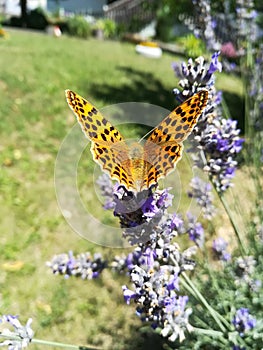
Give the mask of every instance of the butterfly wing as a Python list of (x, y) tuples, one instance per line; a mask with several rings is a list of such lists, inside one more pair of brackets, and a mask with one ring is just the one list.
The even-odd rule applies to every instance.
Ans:
[(119, 131), (107, 120), (103, 116), (92, 104), (71, 90), (65, 90), (68, 105), (72, 110), (76, 116), (79, 123), (86, 137), (91, 140), (91, 152), (95, 161), (100, 165), (103, 171), (109, 174), (111, 178), (116, 180), (127, 188), (133, 188), (133, 180), (129, 165), (130, 164), (129, 151), (128, 147)]
[(145, 160), (148, 164), (147, 174), (143, 180), (144, 187), (149, 187), (153, 184), (157, 184), (158, 180), (168, 175), (172, 171), (174, 170), (176, 163), (182, 158), (183, 147), (182, 143), (191, 133), (207, 103), (208, 97), (208, 90), (202, 90), (188, 99), (170, 113), (153, 131), (147, 140), (144, 146), (144, 156)]

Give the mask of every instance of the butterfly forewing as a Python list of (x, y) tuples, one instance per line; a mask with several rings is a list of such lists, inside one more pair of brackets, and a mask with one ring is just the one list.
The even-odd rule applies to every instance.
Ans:
[(147, 173), (144, 177), (143, 182), (144, 186), (149, 187), (153, 184), (157, 183), (159, 179), (163, 178), (173, 171), (177, 162), (182, 158), (183, 146), (182, 142), (187, 138), (196, 124), (201, 114), (207, 103), (208, 95), (208, 91), (202, 90), (188, 99), (182, 104), (170, 113), (153, 131), (147, 140), (144, 147), (144, 159), (149, 162)]
[(129, 149), (122, 136), (116, 128), (107, 120), (103, 116), (93, 105), (79, 95), (69, 90), (65, 91), (68, 104), (73, 111), (84, 133), (91, 141), (91, 152), (95, 161), (100, 165), (103, 170), (109, 174), (112, 179), (116, 179), (118, 182), (126, 187), (134, 188), (130, 165), (129, 153)]
[(114, 143), (119, 141), (123, 141), (124, 139), (119, 132), (96, 108), (89, 102), (74, 92), (69, 90), (65, 91), (68, 104), (77, 117), (77, 119), (81, 126), (85, 134), (89, 139), (93, 141), (108, 142)]
[(207, 103), (208, 97), (208, 90), (202, 90), (191, 97), (184, 102), (170, 113), (153, 131), (148, 139), (150, 141), (159, 144), (165, 143), (169, 141), (175, 141), (178, 143), (183, 142), (189, 135), (196, 124), (201, 114)]

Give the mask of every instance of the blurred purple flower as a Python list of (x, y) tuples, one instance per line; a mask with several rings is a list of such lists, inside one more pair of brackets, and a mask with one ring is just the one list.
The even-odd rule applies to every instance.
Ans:
[(115, 203), (113, 194), (114, 192), (114, 188), (108, 175), (104, 174), (102, 174), (98, 179), (96, 182), (99, 186), (101, 191), (101, 193), (104, 198), (104, 209), (109, 210), (111, 210), (115, 208), (116, 203)]
[(192, 214), (188, 213), (187, 212), (188, 222), (187, 231), (189, 235), (190, 240), (194, 241), (198, 247), (202, 248), (204, 243), (204, 230), (202, 225), (200, 224), (202, 223), (197, 222), (195, 217)]
[[(18, 316), (8, 315), (3, 315), (1, 318), (1, 322), (5, 327), (5, 325), (9, 328), (3, 328), (1, 331), (1, 335), (5, 336), (7, 339), (2, 342), (0, 342), (0, 347), (4, 346), (8, 346), (8, 350), (20, 350), (27, 347), (32, 340), (33, 336), (34, 336), (34, 332), (31, 327), (32, 319), (28, 319), (28, 320), (25, 326), (22, 325), (18, 319)], [(11, 332), (10, 327), (10, 326), (14, 328)], [(19, 338), (19, 340), (15, 339), (13, 339), (14, 337)], [(7, 338), (10, 337), (9, 339)]]
[(65, 275), (65, 278), (69, 278), (71, 276), (75, 276), (80, 277), (83, 279), (90, 279), (97, 278), (102, 271), (103, 271), (106, 266), (106, 261), (102, 260), (101, 254), (97, 253), (94, 254), (93, 259), (89, 252), (80, 254), (75, 257), (71, 251), (67, 254), (63, 253), (64, 254), (55, 255), (51, 261), (47, 262), (47, 266), (51, 268), (54, 274), (58, 274)]
[(243, 41), (255, 42), (257, 38), (257, 22), (256, 24), (257, 13), (254, 8), (254, 1), (238, 0), (237, 0), (236, 9), (237, 21), (237, 26), (238, 42), (245, 42)]
[(228, 244), (222, 237), (216, 238), (218, 239), (213, 240), (212, 248), (214, 252), (214, 253), (219, 260), (225, 261), (229, 261), (231, 258), (231, 254), (227, 252), (227, 248)]
[(209, 77), (208, 81), (209, 80), (210, 80), (212, 76), (216, 71), (221, 72), (222, 70), (222, 64), (218, 59), (220, 55), (220, 52), (215, 52), (212, 56), (209, 68), (207, 72), (207, 77)]
[(237, 310), (232, 322), (234, 325), (236, 330), (239, 332), (240, 336), (243, 336), (244, 334), (245, 333), (252, 329), (256, 326), (256, 319), (252, 317), (253, 316), (249, 314), (249, 310), (246, 308), (241, 308)]
[(191, 181), (190, 185), (191, 189), (188, 193), (189, 198), (195, 198), (197, 203), (200, 207), (202, 210), (203, 216), (210, 221), (215, 214), (215, 208), (213, 204), (213, 202), (212, 187), (210, 183), (207, 183), (203, 181), (199, 178), (198, 177), (194, 177)]
[(216, 24), (216, 20), (212, 18), (210, 0), (193, 0), (194, 8), (194, 34), (198, 37), (202, 39), (205, 43), (208, 50), (217, 50), (220, 45), (216, 38), (215, 32)]

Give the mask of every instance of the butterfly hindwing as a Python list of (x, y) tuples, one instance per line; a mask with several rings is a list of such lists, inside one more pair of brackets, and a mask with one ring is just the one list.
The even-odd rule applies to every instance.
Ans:
[(148, 164), (148, 168), (143, 181), (144, 185), (148, 188), (152, 185), (156, 184), (159, 180), (163, 178), (173, 171), (177, 162), (181, 159), (183, 150), (183, 145), (178, 143), (175, 141), (167, 142), (164, 144), (158, 145), (149, 141), (148, 141), (144, 148), (144, 157)]

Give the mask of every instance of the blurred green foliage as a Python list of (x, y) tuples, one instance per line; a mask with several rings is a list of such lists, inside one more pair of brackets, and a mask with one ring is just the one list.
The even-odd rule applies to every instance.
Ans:
[(193, 34), (188, 34), (188, 35), (181, 37), (177, 40), (177, 44), (178, 43), (184, 48), (184, 52), (187, 57), (197, 58), (199, 56), (204, 55), (205, 51), (205, 46), (204, 42), (200, 39), (196, 38)]
[(32, 10), (27, 13), (24, 19), (24, 23), (21, 17), (13, 16), (9, 18), (3, 19), (3, 23), (10, 26), (15, 27), (21, 27), (25, 24), (27, 28), (35, 29), (40, 30), (45, 30), (49, 22), (48, 17), (44, 10), (40, 7), (37, 8), (33, 10)]
[(84, 38), (86, 39), (90, 37), (91, 35), (92, 29), (91, 24), (86, 21), (84, 17), (80, 16), (74, 16), (67, 20), (68, 31), (70, 35), (79, 37), (80, 38)]

